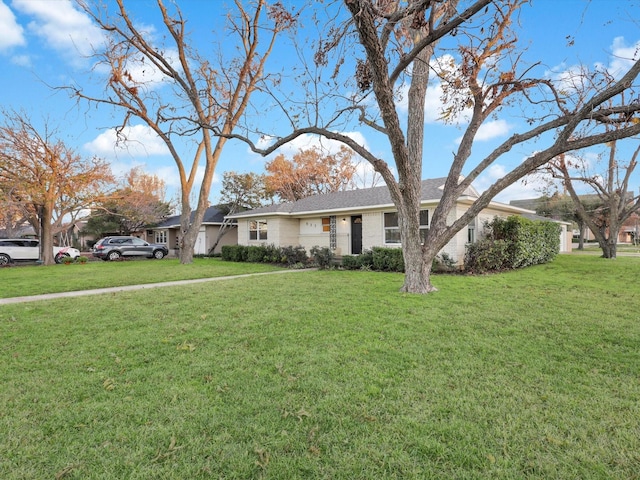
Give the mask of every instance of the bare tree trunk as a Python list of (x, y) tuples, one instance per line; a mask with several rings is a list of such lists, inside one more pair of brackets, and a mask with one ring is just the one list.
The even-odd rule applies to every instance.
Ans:
[(41, 206), (39, 219), (40, 225), (40, 242), (42, 258), (41, 259), (43, 265), (54, 265), (53, 248), (53, 240), (51, 224), (51, 209), (47, 204)]
[[(211, 248), (209, 250), (207, 254), (212, 255), (219, 243), (226, 233), (228, 233), (229, 229), (233, 222), (225, 217), (222, 224), (219, 229), (217, 236)], [(236, 212), (230, 212), (229, 215), (230, 215)]]
[(617, 256), (617, 243), (620, 226), (617, 222), (612, 221), (608, 229), (608, 236), (604, 231), (602, 237), (603, 238), (599, 239), (599, 244), (602, 250), (602, 257), (609, 259), (615, 259)]

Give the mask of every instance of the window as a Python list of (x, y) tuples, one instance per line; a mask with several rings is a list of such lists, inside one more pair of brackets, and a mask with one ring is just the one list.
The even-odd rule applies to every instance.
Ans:
[(331, 221), (330, 217), (325, 217), (321, 219), (322, 225), (322, 231), (325, 232), (330, 232), (331, 230)]
[(470, 223), (468, 226), (468, 243), (475, 243), (476, 240), (475, 235), (475, 225), (474, 223)]
[(158, 244), (166, 244), (167, 242), (167, 232), (166, 230), (162, 230), (160, 231), (155, 231), (155, 233), (154, 242)]
[(267, 240), (267, 222), (263, 220), (259, 221), (249, 221), (249, 240)]
[[(384, 220), (385, 242), (387, 244), (397, 244), (401, 243), (400, 236), (400, 230), (398, 224), (398, 212), (391, 212), (389, 213), (384, 213)], [(429, 219), (428, 210), (420, 210), (420, 235), (423, 241), (426, 237), (426, 233), (428, 229)]]

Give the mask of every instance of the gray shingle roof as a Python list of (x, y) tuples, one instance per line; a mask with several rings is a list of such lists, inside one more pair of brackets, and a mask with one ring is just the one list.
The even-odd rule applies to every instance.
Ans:
[[(229, 217), (236, 218), (260, 215), (281, 214), (285, 215), (315, 212), (323, 212), (335, 210), (341, 210), (393, 205), (390, 193), (386, 186), (337, 192), (317, 195), (301, 199), (295, 202), (276, 204), (235, 214)], [(422, 201), (438, 201), (442, 196), (442, 187), (447, 179), (441, 178), (422, 180)], [(469, 188), (464, 193), (470, 196), (479, 196), (474, 188)]]
[[(207, 208), (205, 212), (203, 220), (203, 224), (221, 224), (224, 219), (224, 214), (214, 207), (213, 206)], [(174, 215), (176, 216), (169, 217), (159, 224), (152, 228), (166, 228), (175, 227), (180, 225), (180, 215)], [(191, 212), (191, 220), (193, 220), (195, 212)]]

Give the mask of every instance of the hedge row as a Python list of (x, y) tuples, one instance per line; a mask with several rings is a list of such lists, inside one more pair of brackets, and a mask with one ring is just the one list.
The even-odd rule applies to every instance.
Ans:
[(468, 245), (464, 261), (465, 270), (478, 273), (520, 268), (532, 265), (550, 262), (559, 252), (559, 237), (561, 227), (556, 223), (548, 221), (535, 221), (519, 216), (511, 216), (505, 219), (497, 217), (492, 221), (485, 224), (485, 238), (475, 243)]
[(321, 268), (328, 268), (331, 264), (334, 258), (333, 252), (329, 249), (325, 247), (313, 247), (310, 252), (310, 257), (302, 246), (297, 246), (277, 247), (273, 245), (257, 245), (253, 246), (235, 245), (224, 245), (221, 250), (221, 256), (223, 260), (228, 261), (241, 262), (264, 263), (285, 264), (290, 267), (297, 266), (308, 266), (312, 264)]
[[(313, 246), (307, 256), (306, 250), (301, 246), (276, 247), (272, 245), (246, 246), (239, 245), (224, 245), (221, 251), (221, 258), (226, 261), (243, 262), (284, 264), (290, 267), (297, 267), (316, 266), (322, 268), (328, 268), (334, 264), (335, 256), (331, 250), (326, 247)], [(342, 257), (341, 267), (348, 270), (369, 270), (391, 272), (404, 272), (404, 261), (401, 248), (394, 248), (375, 247), (370, 250), (366, 250), (359, 256), (346, 255)], [(444, 252), (435, 259), (432, 267), (434, 272), (449, 272), (456, 270), (455, 261)]]
[[(351, 270), (363, 269), (368, 270), (396, 272), (404, 272), (404, 260), (401, 248), (395, 248), (375, 247), (357, 256), (342, 256), (342, 267)], [(436, 257), (432, 265), (432, 271), (437, 272), (450, 272), (456, 270), (455, 260), (444, 252)]]

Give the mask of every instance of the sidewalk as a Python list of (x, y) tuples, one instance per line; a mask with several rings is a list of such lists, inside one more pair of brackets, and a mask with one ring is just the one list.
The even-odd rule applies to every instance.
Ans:
[(4, 298), (0, 299), (0, 305), (30, 302), (46, 300), (104, 294), (155, 288), (210, 282), (222, 281), (257, 276), (313, 271), (317, 269), (301, 269), (297, 270), (286, 270), (270, 272), (243, 274), (241, 275), (195, 279), (145, 284), (105, 288), (45, 294), (39, 295)]

